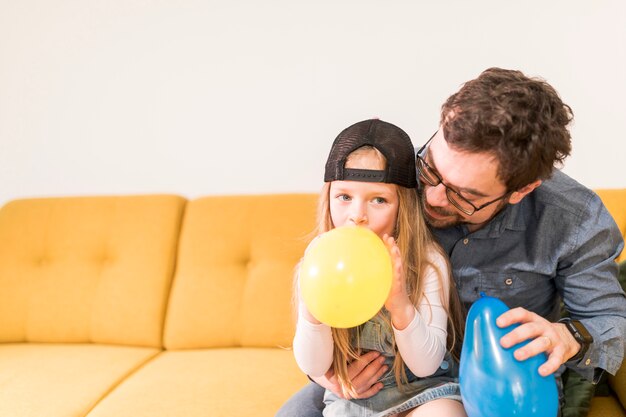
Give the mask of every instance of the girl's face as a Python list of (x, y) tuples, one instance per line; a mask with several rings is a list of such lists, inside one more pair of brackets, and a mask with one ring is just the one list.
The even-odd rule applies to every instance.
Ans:
[[(393, 236), (395, 227), (399, 204), (397, 185), (393, 184), (351, 181), (333, 181), (330, 186), (329, 196), (331, 217), (334, 227), (338, 227), (346, 225), (357, 225), (367, 227), (381, 237), (385, 234)], [(373, 150), (368, 152), (358, 154), (349, 158), (346, 164), (346, 168), (384, 170), (384, 162), (379, 159)]]

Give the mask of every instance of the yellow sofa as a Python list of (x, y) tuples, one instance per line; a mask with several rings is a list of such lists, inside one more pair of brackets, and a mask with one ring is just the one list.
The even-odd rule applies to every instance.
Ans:
[[(207, 197), (190, 201), (170, 195), (28, 199), (12, 201), (0, 209), (0, 416), (104, 417), (217, 416), (271, 416), (289, 396), (308, 381), (298, 369), (289, 348), (294, 330), (291, 303), (292, 272), (314, 227), (316, 196), (311, 194), (272, 195)], [(626, 375), (610, 379), (612, 396), (594, 398), (591, 416), (626, 416)], [(605, 190), (601, 194), (621, 227), (626, 232), (626, 190)]]

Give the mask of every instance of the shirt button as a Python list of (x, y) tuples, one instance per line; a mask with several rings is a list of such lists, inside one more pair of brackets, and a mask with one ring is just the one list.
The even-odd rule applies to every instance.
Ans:
[(467, 245), (469, 241), (468, 237), (467, 239), (466, 237), (463, 241), (464, 244)]
[(505, 280), (505, 284), (508, 286), (512, 285), (513, 281), (511, 278), (508, 278)]
[(591, 362), (590, 358), (589, 360), (588, 358), (585, 362), (585, 366), (586, 364), (588, 366)]

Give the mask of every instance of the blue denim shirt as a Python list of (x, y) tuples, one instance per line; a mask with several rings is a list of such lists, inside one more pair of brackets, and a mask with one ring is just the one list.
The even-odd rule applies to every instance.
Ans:
[(581, 321), (594, 338), (594, 342), (581, 361), (566, 364), (590, 380), (598, 381), (603, 369), (614, 375), (623, 360), (626, 331), (626, 298), (617, 280), (617, 265), (614, 260), (625, 246), (619, 229), (598, 196), (563, 173), (556, 171), (551, 179), (545, 181), (518, 204), (508, 206), (481, 229), (470, 233), (465, 225), (432, 230), (450, 258), (454, 277), (462, 300), (467, 309), (478, 297), (480, 292), (500, 298), (511, 308), (521, 306), (554, 322), (560, 318), (561, 299), (572, 317)]

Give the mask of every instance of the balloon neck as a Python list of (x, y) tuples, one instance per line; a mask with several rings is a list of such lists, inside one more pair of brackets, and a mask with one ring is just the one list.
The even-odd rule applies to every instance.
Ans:
[(486, 293), (481, 291), (479, 294), (481, 298), (488, 296), (485, 294)]

